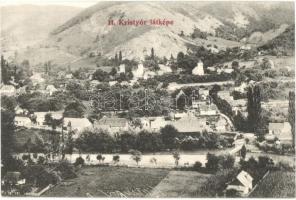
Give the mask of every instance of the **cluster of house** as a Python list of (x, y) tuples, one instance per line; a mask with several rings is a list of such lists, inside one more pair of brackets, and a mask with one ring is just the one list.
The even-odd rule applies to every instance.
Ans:
[[(290, 123), (286, 122), (270, 122), (268, 126), (268, 133), (265, 137), (266, 141), (274, 141), (276, 138), (278, 144), (283, 143), (281, 144), (285, 143), (292, 144), (293, 139), (292, 134)], [(234, 100), (233, 97), (229, 91), (218, 91), (218, 96), (222, 99), (226, 100), (231, 106), (232, 107), (232, 111), (237, 115), (239, 111), (244, 117), (248, 117), (247, 109), (247, 99), (240, 99)], [(267, 109), (275, 106), (283, 109), (287, 109), (288, 105), (288, 101), (272, 101), (268, 102), (263, 102), (261, 103), (262, 107)]]
[[(33, 84), (33, 86), (37, 88), (35, 91), (45, 95), (47, 95), (51, 96), (54, 92), (58, 91), (58, 90), (54, 85), (50, 84), (49, 85), (45, 84), (45, 79), (43, 78), (41, 73), (34, 73), (30, 78)], [(10, 96), (14, 96), (22, 94), (27, 92), (27, 86), (20, 87), (16, 87), (19, 86), (14, 84), (7, 85), (1, 84), (0, 87), (0, 93), (1, 95)]]
[(232, 95), (231, 96), (231, 91), (227, 91), (223, 90), (225, 91), (219, 91), (218, 93), (218, 97), (226, 101), (231, 105), (232, 111), (233, 112), (237, 115), (239, 111), (243, 116), (247, 117), (247, 99), (234, 99)]
[[(104, 117), (96, 121), (92, 124), (87, 118), (73, 118), (63, 117), (63, 111), (55, 112), (36, 112), (31, 116), (25, 116), (26, 112), (19, 108), (16, 112), (17, 114), (15, 117), (15, 125), (21, 127), (44, 129), (50, 130), (53, 128), (45, 124), (45, 118), (46, 114), (51, 114), (52, 119), (63, 119), (63, 127), (62, 125), (64, 131), (73, 131), (78, 134), (75, 134), (72, 136), (77, 138), (81, 132), (85, 129), (90, 128), (100, 129), (108, 131), (112, 135), (126, 131), (133, 131), (135, 132), (143, 130), (154, 131), (158, 131), (167, 125), (171, 125), (175, 127), (180, 133), (192, 133), (201, 132), (205, 130), (210, 131), (216, 131), (221, 132), (229, 130), (229, 125), (225, 119), (217, 115), (211, 117), (205, 116), (197, 116), (194, 112), (190, 111), (181, 113), (174, 113), (170, 114), (170, 117), (166, 117), (162, 116), (158, 117), (143, 117), (138, 119), (141, 123), (140, 127), (133, 126), (132, 121), (125, 118), (111, 117)], [(61, 127), (57, 127), (56, 130), (61, 131)]]
[(252, 190), (254, 186), (253, 185), (253, 180), (254, 180), (252, 176), (247, 172), (243, 170), (229, 183), (228, 184), (226, 190), (225, 189), (226, 194), (231, 191), (235, 191), (236, 192), (242, 197), (246, 197)]

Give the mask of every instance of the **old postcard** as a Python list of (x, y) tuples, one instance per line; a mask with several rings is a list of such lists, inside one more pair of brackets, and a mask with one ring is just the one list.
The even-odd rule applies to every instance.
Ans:
[(63, 1), (53, 0), (4, 0), (0, 6), (1, 20), (0, 31), (1, 45), (1, 197), (89, 197), (210, 198), (238, 197), (259, 198), (295, 198), (295, 7), (293, 1), (150, 1), (128, 1), (72, 0)]

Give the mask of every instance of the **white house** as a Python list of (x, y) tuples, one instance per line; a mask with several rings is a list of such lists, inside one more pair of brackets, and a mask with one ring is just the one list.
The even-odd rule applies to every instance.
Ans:
[(143, 78), (144, 74), (144, 67), (142, 63), (138, 64), (138, 65), (136, 69), (132, 71), (133, 75), (134, 80), (135, 79), (138, 79)]
[(227, 187), (226, 190), (235, 190), (243, 196), (246, 195), (252, 190), (253, 186), (253, 180), (252, 176), (248, 173), (246, 171), (242, 170), (237, 176), (235, 180), (230, 183)]
[(245, 93), (248, 86), (249, 85), (245, 82), (242, 82), (240, 86), (234, 88), (234, 92), (235, 91), (242, 93)]
[(172, 70), (170, 66), (162, 65), (164, 64), (159, 64), (159, 68), (160, 68), (158, 72), (158, 75), (164, 75), (162, 74), (172, 73)]
[(46, 79), (42, 78), (42, 74), (40, 73), (34, 73), (30, 78), (31, 82), (32, 80), (33, 85), (40, 84), (44, 82), (46, 81), (44, 80)]
[(31, 118), (20, 116), (15, 116), (14, 122), (16, 126), (22, 126), (26, 127), (27, 126), (31, 126), (32, 124), (31, 120), (29, 119)]
[[(71, 118), (65, 117), (63, 121), (64, 121), (63, 126), (67, 131), (71, 131), (70, 130), (75, 132), (78, 133), (82, 132), (83, 130), (87, 128), (91, 128), (92, 127), (92, 123), (86, 118)], [(73, 135), (74, 138), (78, 137), (78, 135)]]
[(293, 140), (292, 132), (291, 130), (291, 126), (289, 122), (284, 122), (282, 123), (269, 123), (269, 135), (273, 135), (279, 139), (281, 143), (287, 143), (291, 144)]
[(47, 114), (51, 114), (51, 117), (54, 119), (61, 119), (63, 117), (63, 113), (62, 111), (58, 111), (56, 112), (34, 112), (34, 114), (36, 117), (36, 123), (37, 123), (36, 125), (40, 126), (44, 125), (45, 119), (45, 115)]
[(126, 131), (129, 129), (129, 125), (128, 120), (124, 118), (110, 117), (111, 118), (104, 116), (102, 119), (95, 121), (94, 126), (94, 128), (103, 129), (101, 130), (106, 130), (111, 133), (116, 133), (124, 131)]
[(54, 86), (55, 85), (48, 85), (46, 88), (46, 90), (50, 96), (55, 92), (58, 91)]
[(204, 75), (204, 72), (203, 63), (200, 59), (199, 62), (198, 62), (196, 67), (192, 70), (192, 74), (195, 75), (199, 75), (200, 76)]
[(16, 95), (16, 90), (14, 86), (10, 85), (2, 85), (0, 89), (1, 96), (2, 95), (8, 96), (12, 96)]
[(125, 64), (120, 64), (118, 73), (120, 74), (121, 73), (125, 73), (126, 71), (126, 69)]

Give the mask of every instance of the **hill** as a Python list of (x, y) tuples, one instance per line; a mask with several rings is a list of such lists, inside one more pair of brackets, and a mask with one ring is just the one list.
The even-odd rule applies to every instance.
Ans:
[(55, 28), (63, 24), (67, 20), (74, 16), (81, 11), (81, 8), (72, 7), (68, 6), (47, 6), (25, 5), (18, 6), (4, 6), (0, 7), (1, 13), (1, 40), (3, 49), (8, 55), (10, 50), (13, 55), (15, 50), (23, 49), (27, 47), (37, 43), (47, 38), (49, 33)]
[[(294, 23), (294, 10), (293, 3), (286, 2), (276, 3), (272, 2), (256, 3), (244, 2), (240, 3), (234, 2), (197, 2), (101, 2), (82, 11), (64, 23), (52, 30), (48, 39), (24, 51), (19, 56), (19, 60), (23, 59), (30, 55), (35, 64), (41, 63), (45, 60), (52, 60), (55, 64), (62, 65), (71, 65), (77, 63), (89, 63), (79, 61), (88, 59), (92, 56), (101, 55), (112, 57), (121, 50), (124, 58), (144, 59), (145, 55), (150, 54), (150, 50), (153, 46), (156, 55), (160, 57), (166, 56), (168, 59), (172, 54), (175, 58), (177, 53), (181, 51), (186, 52), (188, 44), (195, 45), (216, 45), (220, 49), (239, 46), (246, 42), (263, 45), (285, 31), (286, 27)], [(116, 20), (122, 19), (126, 20), (131, 19), (139, 20), (160, 19), (172, 20), (175, 24), (167, 26), (121, 26), (117, 25), (113, 26), (108, 25), (109, 19)], [(198, 30), (207, 35), (207, 38), (190, 38), (194, 30)], [(39, 56), (40, 52), (46, 52), (46, 56)], [(60, 59), (55, 59), (57, 53)]]
[(279, 54), (290, 55), (294, 55), (295, 43), (295, 29), (294, 25), (289, 27), (284, 31), (284, 32), (265, 44), (259, 47), (259, 50), (263, 50), (271, 53), (275, 55), (281, 55)]

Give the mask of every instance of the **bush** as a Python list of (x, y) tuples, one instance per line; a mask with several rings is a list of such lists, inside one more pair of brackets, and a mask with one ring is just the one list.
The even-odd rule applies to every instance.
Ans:
[(22, 160), (29, 160), (30, 159), (30, 155), (25, 154), (22, 156)]
[(69, 179), (76, 178), (77, 176), (72, 165), (68, 162), (68, 161), (64, 160), (60, 162), (56, 168), (56, 170), (60, 172), (62, 178), (65, 179)]
[(120, 156), (118, 155), (114, 155), (113, 157), (113, 161), (116, 163), (118, 163), (120, 159)]
[(82, 157), (78, 157), (77, 159), (76, 157), (76, 160), (74, 164), (76, 166), (80, 165), (84, 165), (85, 161)]
[(33, 153), (33, 158), (36, 159), (38, 158), (38, 154), (37, 153)]
[(44, 164), (45, 160), (46, 159), (42, 156), (39, 156), (37, 162), (39, 164)]
[(196, 162), (195, 162), (193, 166), (193, 170), (197, 171), (201, 171), (200, 170), (202, 166), (202, 163), (198, 161)]

